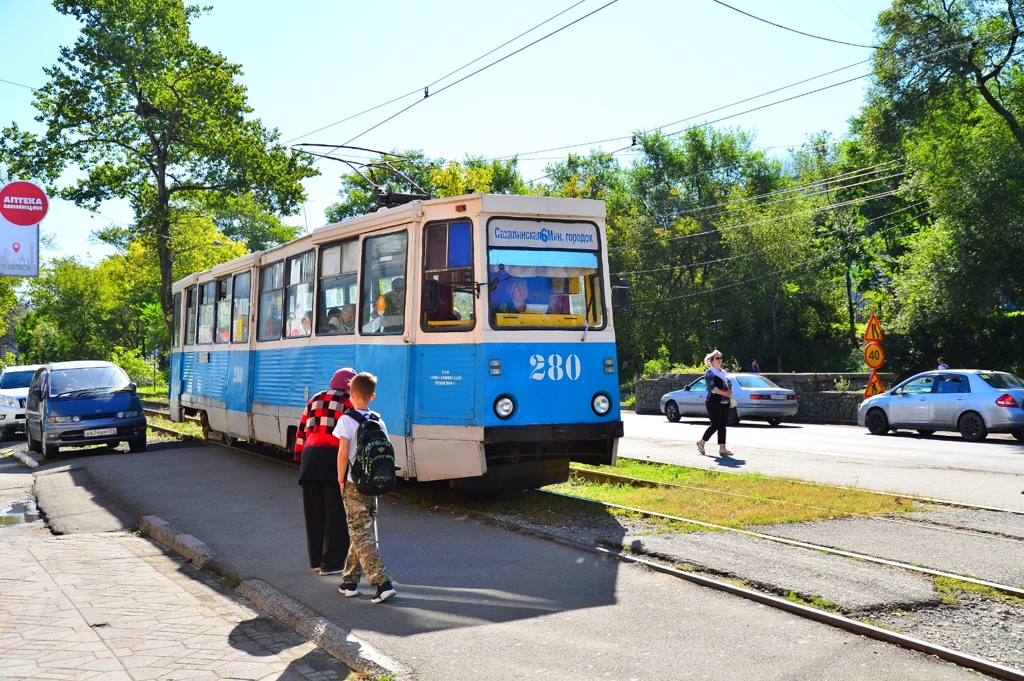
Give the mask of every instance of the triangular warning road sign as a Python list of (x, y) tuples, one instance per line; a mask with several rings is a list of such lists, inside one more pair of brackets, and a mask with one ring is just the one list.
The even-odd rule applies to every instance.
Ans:
[(867, 398), (883, 393), (885, 390), (876, 371), (873, 371), (869, 379), (866, 389), (864, 393), (864, 397)]
[(874, 314), (873, 314), (868, 323), (863, 340), (869, 342), (882, 342), (884, 339), (881, 326)]

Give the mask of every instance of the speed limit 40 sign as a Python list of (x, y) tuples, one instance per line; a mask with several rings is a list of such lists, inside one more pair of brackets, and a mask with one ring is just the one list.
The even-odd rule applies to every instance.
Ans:
[(864, 351), (864, 360), (868, 367), (874, 370), (880, 368), (884, 362), (884, 352), (880, 344), (876, 342), (872, 342), (867, 344)]

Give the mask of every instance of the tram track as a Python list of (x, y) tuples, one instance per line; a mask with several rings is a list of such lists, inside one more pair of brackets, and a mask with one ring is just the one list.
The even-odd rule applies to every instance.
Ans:
[[(631, 553), (559, 536), (543, 530), (477, 511), (434, 505), (438, 508), (465, 515), (508, 530), (530, 535), (593, 554), (635, 565), (678, 579), (735, 596), (803, 618), (907, 649), (930, 655), (997, 678), (1024, 681), (1024, 670), (997, 662), (971, 653), (930, 642), (840, 614), (696, 572), (681, 569)], [(942, 576), (988, 588), (1016, 598), (1024, 598), (1024, 589), (977, 579), (811, 543), (643, 510), (545, 490), (538, 492), (632, 512), (642, 516), (684, 522), (717, 530), (749, 535), (792, 547), (813, 550), (902, 570), (928, 577)], [(209, 444), (295, 466), (283, 457), (276, 457), (244, 443), (225, 444), (214, 440), (205, 440)], [(606, 482), (620, 482), (634, 481), (639, 485), (672, 485), (574, 468), (576, 475), (581, 471), (602, 476)], [(178, 437), (193, 437), (169, 428), (149, 424), (154, 430)], [(955, 507), (990, 511), (996, 509), (956, 503)], [(411, 504), (399, 491), (390, 494)], [(904, 495), (891, 495), (911, 499)]]

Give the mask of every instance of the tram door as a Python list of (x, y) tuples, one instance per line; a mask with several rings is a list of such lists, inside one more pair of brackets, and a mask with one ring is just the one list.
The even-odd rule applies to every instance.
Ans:
[(231, 305), (230, 332), (231, 347), (228, 364), (225, 395), (226, 417), (225, 431), (232, 436), (248, 439), (254, 438), (251, 415), (252, 387), (251, 377), (254, 354), (250, 347), (249, 335), (252, 312), (250, 304), (252, 277), (251, 270), (235, 274), (231, 287), (232, 297)]

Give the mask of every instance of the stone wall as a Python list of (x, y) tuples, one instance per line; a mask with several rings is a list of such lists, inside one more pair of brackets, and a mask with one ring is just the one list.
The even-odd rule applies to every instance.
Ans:
[[(793, 390), (799, 395), (798, 413), (791, 421), (798, 422), (856, 424), (856, 411), (863, 398), (863, 393), (871, 374), (860, 373), (764, 373), (761, 374), (781, 387)], [(639, 414), (660, 414), (660, 399), (665, 393), (683, 388), (702, 374), (669, 374), (650, 379), (641, 379), (637, 381), (635, 390), (636, 410)], [(850, 381), (850, 392), (844, 393), (835, 392), (835, 381), (841, 378)], [(889, 386), (895, 382), (894, 374), (879, 374), (884, 386)]]

